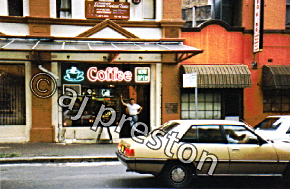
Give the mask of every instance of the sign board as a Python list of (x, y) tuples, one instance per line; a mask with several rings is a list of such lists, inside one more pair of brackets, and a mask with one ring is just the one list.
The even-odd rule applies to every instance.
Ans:
[(190, 74), (183, 74), (183, 88), (196, 88), (197, 86), (197, 73), (194, 73)]
[(135, 70), (135, 82), (138, 83), (149, 83), (150, 81), (150, 67), (136, 67)]
[(150, 68), (148, 65), (144, 65), (144, 67), (140, 67), (135, 65), (130, 64), (118, 65), (96, 64), (96, 65), (81, 63), (82, 64), (70, 63), (63, 63), (61, 66), (61, 80), (62, 84), (71, 84), (92, 85), (90, 84), (97, 85), (113, 85), (117, 84), (122, 85), (150, 85)]
[(86, 5), (85, 10), (86, 10), (85, 14), (86, 18), (105, 19), (114, 19), (129, 20), (130, 18), (130, 3), (124, 2), (109, 2), (91, 1), (86, 1), (85, 4)]
[(254, 25), (253, 42), (253, 51), (254, 53), (259, 52), (260, 48), (259, 49), (260, 45), (260, 25), (261, 9), (261, 3), (260, 1), (262, 0), (255, 0), (254, 11)]

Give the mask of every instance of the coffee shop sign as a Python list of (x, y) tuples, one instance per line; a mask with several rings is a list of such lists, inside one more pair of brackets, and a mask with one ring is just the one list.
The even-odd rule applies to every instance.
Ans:
[[(87, 80), (91, 82), (98, 82), (96, 81), (105, 82), (120, 82), (124, 81), (127, 82), (131, 82), (133, 77), (133, 73), (130, 71), (122, 71), (117, 67), (108, 67), (105, 69), (99, 69), (96, 67), (89, 67), (86, 74)], [(63, 79), (70, 82), (80, 82), (84, 80), (85, 79), (84, 72), (80, 70), (77, 67), (73, 66), (71, 68), (66, 70), (66, 74), (64, 75)], [(138, 83), (149, 83), (150, 81), (150, 68), (148, 67), (135, 67), (135, 82)]]
[(130, 71), (126, 71), (124, 72), (120, 70), (116, 67), (107, 67), (106, 70), (98, 70), (98, 68), (96, 67), (90, 67), (87, 72), (87, 76), (88, 80), (92, 82), (101, 81), (123, 81), (130, 82), (132, 79), (132, 72)]

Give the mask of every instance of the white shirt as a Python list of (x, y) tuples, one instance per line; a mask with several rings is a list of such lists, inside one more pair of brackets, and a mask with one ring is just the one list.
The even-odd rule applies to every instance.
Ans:
[(136, 115), (138, 112), (138, 108), (139, 110), (141, 106), (135, 103), (136, 104), (130, 105), (132, 104), (126, 104), (128, 109), (129, 115)]

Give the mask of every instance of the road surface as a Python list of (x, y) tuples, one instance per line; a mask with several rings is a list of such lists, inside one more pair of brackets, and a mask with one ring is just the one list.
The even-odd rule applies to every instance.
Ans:
[[(40, 164), (14, 164), (0, 165), (1, 169), (1, 189), (12, 188), (22, 189), (39, 188), (57, 189), (68, 188), (121, 188), (166, 188), (166, 185), (156, 178), (150, 175), (144, 175), (130, 172), (126, 172), (126, 168), (119, 162), (94, 162), (90, 163), (86, 163)], [(225, 188), (230, 189), (238, 188), (238, 189), (261, 188), (265, 189), (282, 188), (278, 186), (280, 182), (279, 178), (265, 177), (261, 178), (255, 177), (251, 177), (247, 178), (243, 177), (202, 177), (192, 183), (191, 188), (206, 188), (221, 189)], [(284, 186), (283, 188), (288, 188)]]

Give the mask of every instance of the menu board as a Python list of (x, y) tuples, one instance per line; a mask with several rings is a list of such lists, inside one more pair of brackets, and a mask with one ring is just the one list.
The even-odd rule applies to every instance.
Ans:
[(86, 13), (85, 11), (86, 18), (105, 19), (114, 19), (129, 20), (130, 18), (130, 3), (124, 2), (108, 2), (90, 1), (86, 1)]

